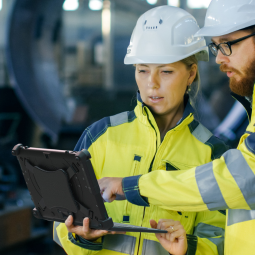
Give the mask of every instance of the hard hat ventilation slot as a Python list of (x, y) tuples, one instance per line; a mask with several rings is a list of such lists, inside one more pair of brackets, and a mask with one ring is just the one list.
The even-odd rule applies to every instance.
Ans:
[(157, 26), (150, 27), (148, 26), (147, 25), (146, 29), (157, 29)]

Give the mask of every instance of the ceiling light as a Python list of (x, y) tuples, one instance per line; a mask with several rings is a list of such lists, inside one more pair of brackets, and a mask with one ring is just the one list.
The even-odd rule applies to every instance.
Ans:
[(88, 5), (90, 9), (94, 11), (101, 10), (102, 10), (103, 5), (103, 1), (101, 0), (90, 0)]
[(63, 9), (66, 11), (74, 11), (78, 9), (79, 7), (79, 1), (77, 0), (65, 0), (65, 2), (63, 4)]
[(169, 0), (167, 1), (168, 5), (176, 7), (179, 7), (180, 5), (180, 0)]
[(157, 0), (146, 0), (148, 4), (153, 5), (155, 5), (157, 2)]
[(209, 4), (210, 4), (211, 0), (187, 0), (187, 6), (192, 9), (207, 8), (208, 8)]

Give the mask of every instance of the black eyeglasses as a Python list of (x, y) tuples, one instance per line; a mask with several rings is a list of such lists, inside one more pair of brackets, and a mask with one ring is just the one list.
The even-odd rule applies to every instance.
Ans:
[(217, 45), (214, 43), (210, 43), (208, 46), (214, 56), (217, 56), (219, 50), (221, 51), (223, 55), (228, 56), (230, 56), (232, 53), (231, 45), (232, 45), (241, 41), (255, 35), (255, 33), (253, 33), (249, 35), (232, 41), (221, 43)]

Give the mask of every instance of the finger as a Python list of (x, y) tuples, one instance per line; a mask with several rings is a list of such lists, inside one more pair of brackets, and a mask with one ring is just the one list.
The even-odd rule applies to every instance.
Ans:
[(108, 202), (108, 199), (107, 200), (106, 196), (108, 197), (108, 194), (104, 192), (107, 190), (107, 179), (109, 178), (105, 177), (104, 177), (100, 179), (99, 178), (98, 182), (100, 190), (101, 195), (104, 201), (104, 202)]
[(175, 230), (172, 234), (171, 232), (170, 239), (169, 238), (170, 242), (174, 242), (175, 239), (185, 239), (186, 235), (186, 234), (185, 230), (181, 229), (180, 229), (176, 231)]
[(108, 234), (114, 234), (112, 235), (117, 234), (126, 234), (126, 232), (120, 231), (108, 231)]
[(103, 195), (104, 191), (100, 191), (100, 192), (103, 202), (108, 202), (104, 200)]
[(104, 191), (106, 187), (105, 182), (107, 178), (108, 177), (104, 177), (100, 179), (98, 179), (98, 183), (100, 188), (100, 191), (103, 192)]
[[(171, 226), (175, 225), (174, 224), (174, 220), (170, 219), (160, 219), (158, 223), (158, 224), (157, 228), (160, 229), (165, 230)], [(166, 234), (160, 234), (162, 235), (160, 236), (165, 238), (166, 236)]]
[(85, 233), (89, 233), (91, 230), (89, 226), (89, 218), (87, 217), (86, 216), (83, 220), (83, 232)]
[(100, 238), (99, 237), (109, 234), (108, 233), (108, 231), (106, 230), (92, 230), (91, 232), (91, 236), (94, 237)]
[(155, 229), (157, 228), (157, 222), (155, 220), (151, 219), (150, 222), (150, 226)]
[(165, 239), (170, 240), (170, 234), (180, 229), (183, 229), (183, 227), (179, 221), (175, 221), (171, 219), (162, 219), (159, 221), (158, 228), (160, 229), (168, 231), (168, 233), (162, 233), (160, 236)]
[[(157, 227), (157, 229), (165, 230), (167, 228), (165, 226), (165, 222), (163, 220), (159, 220)], [(166, 233), (160, 233), (159, 235), (162, 240), (162, 238), (165, 239), (166, 237)]]
[(178, 226), (182, 226), (181, 222), (179, 221), (174, 221), (174, 224), (173, 225), (177, 227)]
[[(183, 231), (184, 231), (184, 232), (186, 236), (186, 233), (182, 225), (181, 224), (173, 225), (167, 224), (165, 221), (164, 224), (163, 222), (161, 226), (162, 228), (162, 229), (166, 230), (168, 233), (165, 234), (164, 237), (166, 240), (170, 241), (172, 233), (173, 233), (180, 230)], [(169, 225), (171, 226), (168, 226)]]
[(105, 201), (110, 203), (111, 202), (115, 200), (116, 196), (114, 193), (113, 195), (110, 189), (106, 189), (102, 195), (102, 197)]
[(71, 215), (69, 215), (65, 222), (66, 227), (69, 228), (73, 225), (73, 216)]
[[(182, 224), (178, 221), (175, 221), (171, 219), (164, 220), (166, 219), (162, 219), (160, 220), (159, 221), (158, 228), (162, 229), (163, 230), (167, 230), (170, 234), (180, 229), (184, 229), (183, 228)], [(169, 239), (169, 235), (166, 235), (168, 236), (162, 234), (161, 236), (167, 238), (165, 239)]]
[(90, 219), (87, 217), (85, 217), (83, 221), (83, 230), (84, 234), (88, 236), (88, 235), (92, 237), (99, 237), (107, 234), (108, 232), (107, 230), (93, 229), (91, 229), (89, 225)]
[(183, 229), (183, 226), (181, 225), (168, 225), (170, 226), (165, 226), (165, 228), (163, 228), (169, 232), (167, 233), (172, 233), (180, 229)]
[(166, 229), (170, 227), (171, 226), (176, 226), (179, 224), (176, 224), (174, 220), (168, 219), (170, 220), (164, 220), (162, 219), (159, 221), (159, 225), (161, 229)]
[(157, 222), (161, 224), (163, 223), (167, 223), (167, 222), (171, 225), (173, 225), (175, 221), (171, 219), (161, 219)]

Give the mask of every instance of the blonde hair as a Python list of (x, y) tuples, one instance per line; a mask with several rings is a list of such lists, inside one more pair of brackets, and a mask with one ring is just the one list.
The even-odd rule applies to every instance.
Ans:
[(197, 97), (199, 91), (200, 85), (200, 77), (198, 65), (198, 61), (195, 55), (193, 55), (179, 61), (186, 65), (185, 66), (189, 71), (194, 63), (195, 65), (196, 63), (197, 67), (196, 76), (193, 82), (189, 87), (187, 90), (188, 95), (189, 94), (191, 104), (195, 109)]

